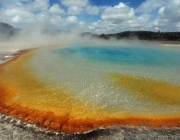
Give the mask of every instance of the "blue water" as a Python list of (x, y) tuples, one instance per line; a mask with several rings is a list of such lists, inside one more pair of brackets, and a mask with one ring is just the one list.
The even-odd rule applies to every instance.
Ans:
[(99, 61), (105, 63), (123, 64), (127, 64), (150, 65), (154, 65), (171, 66), (175, 65), (176, 66), (180, 66), (180, 50), (176, 49), (177, 50), (166, 49), (158, 47), (71, 47), (73, 48), (68, 48), (60, 49), (54, 53), (58, 53), (58, 55), (70, 58), (74, 59), (72, 60), (78, 59), (82, 59), (92, 61)]

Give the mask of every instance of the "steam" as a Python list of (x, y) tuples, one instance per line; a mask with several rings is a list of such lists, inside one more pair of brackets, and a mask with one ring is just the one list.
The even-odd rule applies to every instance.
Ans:
[[(34, 28), (35, 29), (25, 29), (17, 31), (15, 34), (2, 40), (0, 43), (0, 52), (12, 52), (20, 50), (27, 49), (42, 47), (56, 47), (54, 46), (63, 47), (67, 46), (84, 45), (82, 46), (87, 45), (93, 46), (91, 45), (98, 46), (107, 46), (111, 45), (118, 46), (124, 46), (130, 43), (133, 43), (134, 45), (134, 41), (130, 42), (125, 40), (117, 40), (114, 38), (108, 39), (110, 40), (101, 39), (96, 36), (96, 37), (91, 34), (86, 34), (82, 35), (82, 33), (77, 32), (73, 31), (69, 32), (53, 30), (46, 30)], [(136, 40), (136, 44), (138, 44), (137, 42)]]

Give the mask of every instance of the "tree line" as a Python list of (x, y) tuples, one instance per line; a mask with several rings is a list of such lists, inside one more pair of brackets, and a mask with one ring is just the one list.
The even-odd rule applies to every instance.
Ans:
[(118, 39), (135, 39), (144, 40), (161, 41), (180, 41), (180, 32), (162, 32), (158, 31), (160, 32), (144, 31), (126, 31), (124, 32), (112, 34), (103, 34), (99, 35), (99, 38), (108, 39), (113, 38), (111, 37)]

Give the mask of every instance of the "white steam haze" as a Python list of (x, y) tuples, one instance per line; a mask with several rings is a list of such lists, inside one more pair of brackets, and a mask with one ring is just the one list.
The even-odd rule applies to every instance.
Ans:
[(97, 37), (93, 37), (91, 34), (87, 34), (82, 36), (82, 33), (77, 32), (73, 31), (69, 32), (63, 32), (55, 30), (46, 30), (35, 28), (33, 29), (24, 29), (19, 31), (14, 35), (10, 37), (4, 38), (6, 39), (1, 39), (0, 46), (0, 52), (14, 52), (20, 50), (33, 48), (44, 47), (57, 47), (55, 46), (62, 47), (68, 46), (85, 45), (90, 46), (95, 45), (93, 46), (115, 45), (119, 45), (119, 46), (127, 44), (127, 42), (122, 40), (119, 40), (119, 41), (114, 38), (112, 38), (108, 40), (101, 39)]

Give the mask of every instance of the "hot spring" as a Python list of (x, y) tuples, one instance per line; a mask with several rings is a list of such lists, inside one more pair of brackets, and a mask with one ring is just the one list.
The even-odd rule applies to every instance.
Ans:
[(30, 51), (5, 63), (0, 66), (0, 97), (0, 112), (12, 116), (28, 123), (36, 124), (37, 126), (60, 132), (71, 133), (89, 131), (101, 127), (105, 127), (113, 125), (151, 126), (156, 127), (162, 126), (167, 127), (174, 127), (180, 125), (180, 49), (156, 46), (92, 46), (77, 46), (43, 48)]

